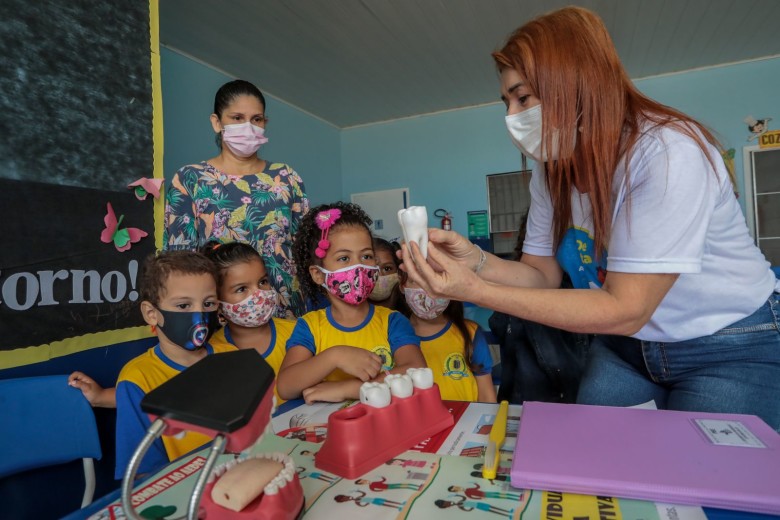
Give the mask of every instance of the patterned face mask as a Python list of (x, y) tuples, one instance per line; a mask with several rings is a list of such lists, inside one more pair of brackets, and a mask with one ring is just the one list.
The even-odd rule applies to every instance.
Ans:
[(404, 295), (407, 303), (416, 316), (424, 320), (430, 320), (435, 318), (442, 314), (449, 304), (451, 300), (442, 298), (432, 298), (421, 288), (404, 288)]
[(187, 350), (193, 351), (202, 348), (218, 327), (217, 311), (199, 312), (177, 312), (158, 309), (164, 320), (164, 324), (158, 324), (157, 328), (173, 343)]
[(379, 273), (379, 268), (376, 266), (370, 266), (359, 264), (333, 271), (330, 271), (320, 266), (316, 267), (325, 274), (325, 281), (322, 285), (329, 293), (351, 305), (357, 305), (363, 302), (373, 290)]
[(240, 326), (249, 327), (259, 327), (267, 324), (277, 308), (277, 294), (275, 290), (271, 289), (270, 290), (258, 289), (251, 294), (245, 299), (240, 302), (233, 304), (225, 302), (220, 302), (220, 307), (223, 315), (229, 322)]
[(399, 277), (398, 273), (393, 273), (388, 275), (379, 276), (374, 288), (368, 298), (374, 301), (381, 301), (387, 299), (392, 293), (399, 281)]

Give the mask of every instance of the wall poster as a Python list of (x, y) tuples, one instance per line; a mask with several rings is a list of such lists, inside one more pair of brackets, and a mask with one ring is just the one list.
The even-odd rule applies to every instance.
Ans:
[[(161, 245), (163, 197), (154, 198), (152, 179), (162, 180), (162, 122), (157, 1), (116, 3), (81, 0), (4, 0), (0, 6), (0, 146), (4, 160), (0, 173), (0, 211), (4, 214), (0, 252), (0, 369), (34, 363), (93, 348), (150, 336), (138, 310), (138, 275), (144, 259)], [(145, 190), (127, 186), (141, 179), (150, 192), (142, 199)]]

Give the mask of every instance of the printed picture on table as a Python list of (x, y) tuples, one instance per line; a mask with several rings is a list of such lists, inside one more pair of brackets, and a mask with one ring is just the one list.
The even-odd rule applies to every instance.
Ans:
[(290, 428), (277, 433), (277, 435), (284, 438), (316, 443), (323, 443), (327, 435), (327, 425), (322, 424), (320, 425), (310, 425), (299, 427)]
[(414, 454), (407, 452), (401, 456), (389, 460), (365, 475), (355, 479), (341, 479), (320, 493), (306, 513), (313, 516), (325, 518), (347, 517), (354, 516), (356, 511), (361, 511), (361, 515), (370, 514), (371, 520), (403, 518), (408, 514), (414, 504), (418, 504), (422, 495), (433, 480), (437, 477), (439, 468), (439, 457), (431, 454)]

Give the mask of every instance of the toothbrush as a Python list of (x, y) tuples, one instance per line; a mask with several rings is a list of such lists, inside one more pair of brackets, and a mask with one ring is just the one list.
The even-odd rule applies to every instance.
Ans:
[(500, 456), (500, 451), (505, 439), (508, 408), (508, 401), (502, 400), (500, 405), (490, 432), (489, 439), (486, 449), (482, 472), (483, 479), (496, 479)]

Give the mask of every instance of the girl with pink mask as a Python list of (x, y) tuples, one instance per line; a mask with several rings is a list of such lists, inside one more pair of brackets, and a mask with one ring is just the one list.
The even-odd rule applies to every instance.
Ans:
[(434, 380), (438, 385), (443, 399), (457, 401), (497, 402), (496, 393), (492, 380), (492, 359), (485, 336), (477, 323), (464, 318), (464, 307), (462, 302), (429, 296), (419, 285), (405, 278), (401, 283), (401, 289), (409, 309), (409, 317), (416, 333), (420, 338), (420, 345), (427, 364), (433, 370)]
[(201, 162), (184, 166), (177, 171), (166, 187), (163, 248), (167, 250), (185, 249), (198, 250), (211, 240), (225, 244), (236, 241), (248, 243), (263, 256), (270, 275), (269, 282), (279, 294), (276, 316), (292, 319), (305, 313), (305, 303), (299, 291), (292, 259), (292, 243), (302, 217), (308, 211), (309, 203), (302, 179), (294, 169), (285, 163), (261, 159), (261, 147), (270, 140), (267, 135), (268, 113), (264, 96), (256, 86), (244, 80), (234, 80), (223, 85), (216, 94), (210, 120), (219, 152), (217, 156)]
[[(218, 285), (219, 311), (225, 325), (213, 335), (210, 341), (213, 345), (231, 344), (239, 349), (248, 349), (253, 348), (259, 352), (274, 371), (278, 373), (285, 355), (285, 345), (292, 333), (296, 321), (274, 317), (279, 295), (270, 283), (264, 262), (260, 255), (248, 244), (237, 242), (222, 244), (218, 242), (210, 242), (203, 248), (203, 253), (216, 264), (219, 270)], [(280, 399), (277, 393), (278, 405)]]
[(278, 376), (277, 389), (283, 399), (303, 397), (306, 402), (323, 401), (336, 402), (348, 399), (357, 399), (362, 382), (382, 380), (387, 373), (405, 373), (406, 369), (425, 367), (425, 361), (419, 347), (419, 341), (408, 319), (398, 312), (371, 303), (369, 299), (379, 275), (370, 229), (371, 219), (358, 205), (338, 202), (315, 207), (303, 219), (293, 247), (294, 258), (304, 296), (313, 299), (324, 294), (331, 303), (328, 307), (310, 312), (299, 319), (287, 344), (287, 352)]

